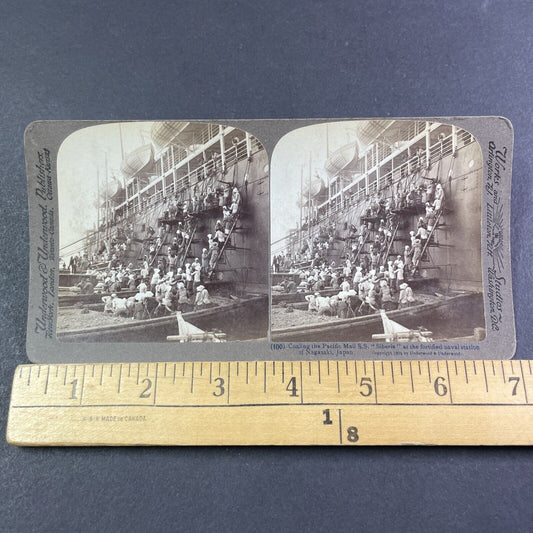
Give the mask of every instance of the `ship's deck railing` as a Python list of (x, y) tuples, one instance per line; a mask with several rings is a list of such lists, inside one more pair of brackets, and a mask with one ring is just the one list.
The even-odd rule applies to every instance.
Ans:
[[(426, 159), (426, 151), (421, 149), (417, 154), (385, 173), (379, 175), (379, 192), (396, 185), (410, 175), (414, 180), (413, 170), (421, 167), (424, 163)], [(365, 180), (364, 176), (343, 188), (342, 195), (340, 191), (318, 206), (319, 212), (322, 216), (326, 216), (325, 208), (330, 204), (338, 204), (342, 196), (348, 196), (353, 200), (358, 201), (363, 196), (371, 196), (377, 192), (377, 181), (371, 182), (354, 193), (350, 191)], [(453, 136), (451, 134), (431, 145), (429, 152), (429, 160), (432, 165), (453, 153)], [(457, 144), (456, 148), (459, 149), (473, 142), (474, 138), (467, 132), (460, 130), (457, 136)], [(332, 212), (331, 208), (328, 212)]]
[[(118, 207), (122, 209), (122, 219), (131, 217), (136, 214), (159, 204), (167, 197), (183, 191), (190, 190), (190, 187), (203, 181), (221, 171), (221, 159), (220, 156), (215, 159), (211, 159), (179, 178), (163, 188), (163, 179), (151, 185), (157, 189), (153, 194), (149, 195), (141, 193), (141, 199), (140, 206), (137, 198), (132, 198), (125, 204)], [(230, 146), (226, 149), (224, 153), (227, 169), (233, 165), (248, 158), (247, 139), (242, 139), (237, 143)], [(256, 138), (251, 136), (250, 139), (251, 150), (250, 155), (262, 150), (262, 146)]]
[[(425, 131), (426, 127), (426, 121), (405, 121), (405, 124), (400, 124), (399, 130), (395, 137), (399, 143), (403, 143), (410, 142)], [(372, 168), (385, 159), (392, 155), (393, 148), (390, 144), (384, 143), (375, 143), (368, 149), (367, 156), (367, 160), (368, 168)]]
[[(172, 149), (167, 149), (161, 153), (161, 157), (156, 162), (157, 174), (160, 175), (169, 172), (172, 168), (173, 164), (176, 165), (185, 159), (189, 155), (186, 149), (182, 146), (172, 142)], [(220, 133), (219, 124), (208, 123), (201, 129), (192, 133), (192, 139), (189, 140), (189, 145), (202, 145), (206, 144), (214, 138)]]
[[(426, 157), (426, 150), (420, 149), (417, 153), (401, 164), (387, 172), (379, 176), (379, 191), (378, 190), (378, 180), (374, 181), (354, 192), (351, 190), (361, 182), (366, 183), (363, 177), (347, 186), (329, 199), (318, 206), (318, 216), (312, 220), (311, 227), (304, 231), (305, 239), (314, 239), (320, 230), (320, 226), (330, 221), (335, 221), (339, 213), (345, 212), (368, 200), (378, 192), (389, 190), (388, 197), (392, 196), (394, 187), (403, 182), (408, 188), (418, 178), (412, 169), (420, 168), (425, 165)], [(432, 166), (440, 160), (452, 154), (454, 147), (453, 134), (451, 133), (430, 146), (429, 153), (429, 161)], [(456, 135), (456, 149), (460, 149), (474, 142), (475, 138), (467, 131), (458, 128)], [(418, 122), (413, 125), (408, 133), (413, 138), (424, 130), (425, 122)]]

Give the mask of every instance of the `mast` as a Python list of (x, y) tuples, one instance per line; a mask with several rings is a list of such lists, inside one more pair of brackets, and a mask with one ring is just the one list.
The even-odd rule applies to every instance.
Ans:
[(302, 248), (302, 238), (303, 238), (302, 234), (303, 218), (302, 220), (303, 214), (303, 170), (304, 168), (302, 164), (301, 168), (300, 179), (300, 192), (299, 199), (300, 213), (299, 234), (299, 238), (298, 240), (299, 252)]
[(308, 235), (310, 239), (311, 233), (311, 175), (312, 171), (311, 164), (311, 159), (312, 155), (310, 151), (309, 154), (309, 163), (308, 184)]
[(108, 192), (108, 173), (107, 156), (107, 152), (103, 152), (105, 153), (105, 213), (106, 235), (107, 240), (109, 237), (109, 215)]
[[(121, 161), (124, 161), (124, 155), (123, 134), (122, 129), (120, 121), (118, 125), (119, 129), (120, 146), (121, 152)], [(122, 174), (123, 187), (126, 189), (126, 181), (124, 175)]]
[(329, 159), (330, 152), (329, 149), (329, 128), (327, 123), (326, 126), (326, 159)]
[(100, 208), (101, 210), (100, 201), (101, 201), (100, 196), (100, 184), (99, 173), (99, 169), (97, 166), (97, 221), (97, 249), (100, 249)]

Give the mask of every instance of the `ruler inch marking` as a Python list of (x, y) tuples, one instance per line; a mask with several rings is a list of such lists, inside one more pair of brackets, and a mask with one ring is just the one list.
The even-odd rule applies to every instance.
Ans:
[(486, 372), (485, 361), (483, 361), (483, 370), (484, 376), (485, 388), (487, 394), (488, 392), (488, 384)]
[(249, 364), (247, 360), (246, 363), (246, 384), (249, 384)]
[(156, 364), (155, 374), (154, 385), (153, 402), (153, 406), (157, 405), (156, 404), (157, 391), (158, 379), (158, 368), (159, 364), (157, 362)]
[[(103, 384), (104, 365), (105, 364), (102, 364), (101, 371), (100, 382), (100, 386), (104, 385)], [(138, 385), (138, 381), (137, 379), (137, 383)]]
[(340, 383), (339, 368), (338, 361), (336, 361), (336, 365), (337, 379), (337, 393), (340, 393)]
[(321, 362), (322, 361), (318, 360), (318, 383), (321, 384)]
[(227, 395), (227, 404), (231, 403), (230, 402), (230, 398), (231, 380), (231, 361), (229, 361), (228, 364), (228, 372)]
[(282, 384), (285, 383), (285, 372), (284, 361), (282, 361)]
[(505, 371), (503, 363), (503, 361), (500, 361), (500, 364), (502, 371), (503, 382), (505, 383), (506, 381)]
[(190, 393), (193, 394), (194, 390), (194, 362), (192, 362), (191, 373), (191, 374)]
[(375, 403), (378, 404), (377, 389), (377, 384), (375, 368), (375, 362), (372, 362), (373, 373), (374, 379), (374, 389)]
[(520, 371), (522, 376), (522, 380), (524, 391), (526, 404), (527, 403), (529, 404), (527, 393), (527, 390), (525, 381), (524, 374), (522, 366), (522, 362), (523, 361), (519, 360), (520, 367)]
[(395, 382), (394, 374), (393, 361), (390, 361), (391, 370), (391, 374), (392, 384), (396, 383)]
[(411, 390), (413, 394), (414, 392), (414, 384), (413, 379), (412, 366), (411, 361), (409, 361), (410, 374)]
[(466, 382), (467, 384), (469, 383), (467, 367), (466, 362), (466, 360), (463, 360), (464, 370)]
[(46, 396), (48, 389), (49, 378), (50, 370), (50, 366), (48, 366), (46, 379), (44, 393)]
[(301, 384), (300, 389), (301, 387), (300, 394), (301, 401), (300, 402), (302, 405), (304, 402), (304, 394), (303, 377), (303, 373), (302, 366), (303, 364), (301, 360), (300, 362), (300, 380)]
[(449, 368), (448, 364), (448, 360), (445, 361), (446, 366), (446, 370), (448, 382), (448, 389), (449, 393), (450, 403), (451, 404), (453, 405), (452, 386), (450, 378)]
[(81, 387), (80, 392), (80, 401), (79, 403), (81, 407), (83, 400), (85, 381), (86, 367), (84, 364), (83, 369), (83, 371)]
[(30, 366), (29, 369), (27, 384), (27, 386), (30, 386), (31, 378), (32, 366)]
[(119, 376), (118, 383), (118, 387), (117, 391), (119, 395), (121, 391), (122, 369), (122, 364), (120, 364), (119, 367)]

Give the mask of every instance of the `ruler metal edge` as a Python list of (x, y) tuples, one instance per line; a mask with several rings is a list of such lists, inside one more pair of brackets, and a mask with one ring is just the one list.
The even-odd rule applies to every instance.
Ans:
[(530, 360), (355, 361), (351, 360), (324, 360), (320, 361), (257, 361), (148, 363), (123, 363), (19, 365), (14, 376), (6, 434), (9, 444), (23, 446), (56, 446), (217, 445), (533, 445), (533, 372)]

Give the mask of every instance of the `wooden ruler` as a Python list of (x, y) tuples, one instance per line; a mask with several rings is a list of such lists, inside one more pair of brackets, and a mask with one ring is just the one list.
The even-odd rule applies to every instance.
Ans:
[(533, 443), (533, 377), (531, 361), (388, 361), (384, 362), (330, 360), (326, 361), (197, 362), (47, 365), (24, 365), (17, 368), (14, 378), (7, 432), (7, 440), (14, 445), (391, 445), (406, 444), (449, 445), (527, 445)]

